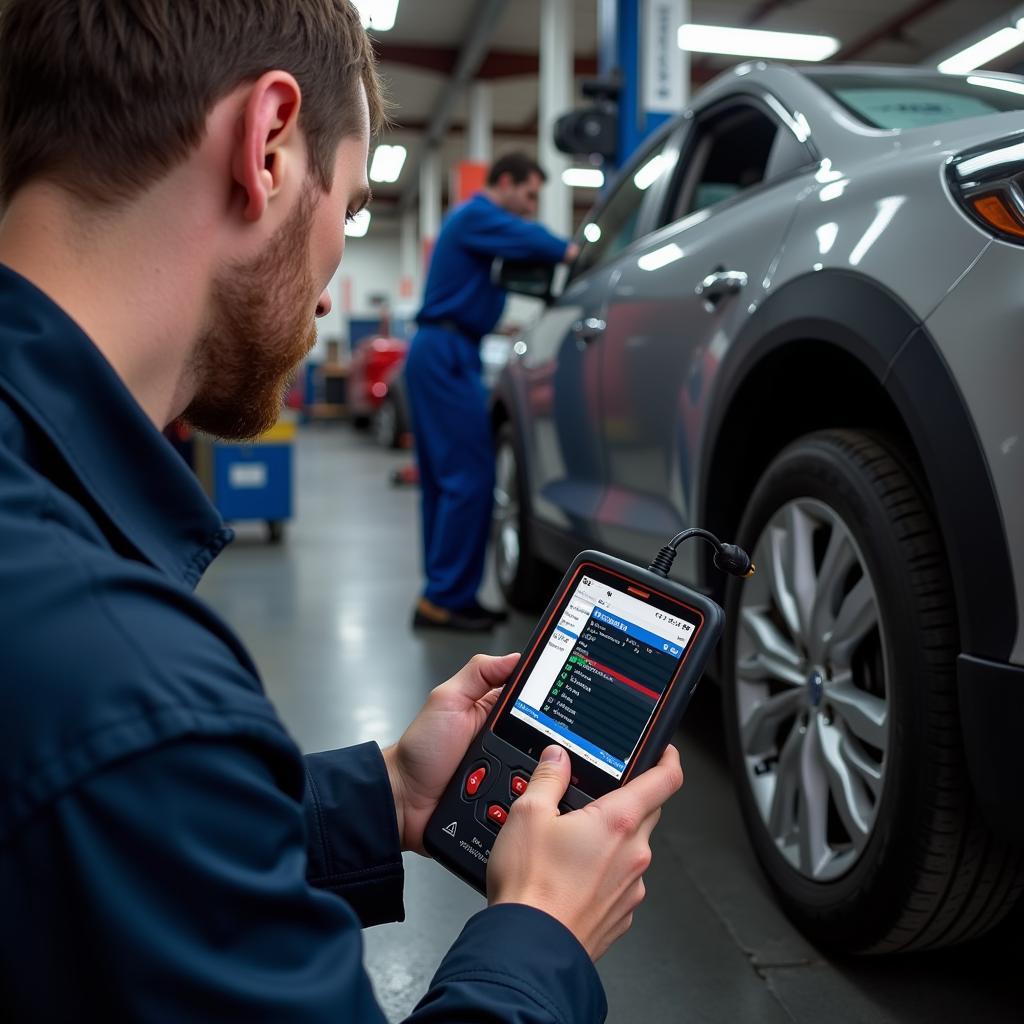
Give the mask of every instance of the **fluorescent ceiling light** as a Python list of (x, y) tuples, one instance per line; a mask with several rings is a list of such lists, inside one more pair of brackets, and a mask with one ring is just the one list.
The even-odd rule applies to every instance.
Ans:
[(373, 181), (385, 183), (393, 183), (397, 181), (400, 175), (406, 159), (407, 153), (406, 147), (399, 145), (378, 145), (375, 151), (370, 170), (370, 177)]
[(369, 210), (364, 209), (352, 217), (345, 227), (345, 235), (349, 237), (364, 237), (367, 233), (370, 225), (371, 215)]
[(562, 180), (567, 186), (585, 188), (601, 188), (604, 183), (604, 174), (600, 169), (590, 168), (566, 168), (562, 174)]
[(592, 243), (599, 241), (602, 235), (601, 228), (594, 221), (586, 224), (583, 230), (583, 234), (586, 240)]
[(839, 48), (839, 41), (834, 37), (693, 24), (683, 24), (678, 31), (678, 45), (683, 50), (743, 56), (814, 61), (824, 60), (833, 55)]
[(967, 82), (972, 85), (995, 89), (1018, 94), (1024, 94), (1024, 82), (1007, 80), (978, 76), (968, 76)]
[(364, 28), (369, 28), (375, 31), (387, 31), (393, 28), (396, 19), (399, 0), (353, 0), (355, 6), (360, 15)]
[(644, 191), (651, 185), (665, 172), (667, 165), (667, 161), (664, 155), (658, 154), (643, 165), (634, 175), (633, 181), (637, 189)]
[(1024, 43), (1024, 32), (1021, 27), (1024, 23), (1024, 18), (1014, 27), (1006, 27), (988, 36), (938, 64), (938, 70), (943, 73), (954, 74), (969, 72), (986, 64), (1012, 49)]

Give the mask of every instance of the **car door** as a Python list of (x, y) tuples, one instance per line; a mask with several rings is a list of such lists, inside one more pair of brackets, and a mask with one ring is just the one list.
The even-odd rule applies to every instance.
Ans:
[[(581, 250), (564, 291), (531, 329), (519, 366), (527, 408), (524, 422), (529, 425), (528, 444), (534, 519), (586, 543), (595, 540), (592, 526), (604, 492), (605, 470), (600, 429), (603, 340), (608, 300), (617, 276), (617, 257), (642, 232), (656, 211), (646, 209), (648, 190), (638, 188), (628, 173), (615, 186), (582, 228), (577, 239)], [(658, 136), (638, 159), (669, 158), (671, 133), (667, 131)]]
[(604, 545), (638, 560), (649, 559), (672, 533), (693, 524), (692, 500), (703, 407), (709, 386), (726, 345), (764, 293), (803, 188), (801, 170), (813, 163), (813, 155), (796, 130), (762, 100), (743, 94), (697, 114), (664, 202), (664, 224), (621, 256), (608, 296), (603, 344), (601, 433), (607, 484), (597, 514), (596, 533)]

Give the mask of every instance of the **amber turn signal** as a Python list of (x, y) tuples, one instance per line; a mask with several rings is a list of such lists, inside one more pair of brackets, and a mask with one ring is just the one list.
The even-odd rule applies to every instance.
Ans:
[(1024, 238), (1024, 223), (999, 194), (989, 194), (982, 197), (973, 198), (971, 202), (977, 214), (990, 225), (1000, 231)]

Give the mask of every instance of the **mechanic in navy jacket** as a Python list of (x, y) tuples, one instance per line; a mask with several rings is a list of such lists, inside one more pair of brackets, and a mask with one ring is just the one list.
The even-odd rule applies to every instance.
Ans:
[[(344, 218), (365, 201), (368, 135), (382, 108), (371, 49), (349, 0), (208, 0), (199, 19), (193, 4), (146, 0), (109, 0), (100, 7), (56, 0), (9, 0), (0, 19), (0, 202), (0, 601), (0, 1003), (5, 1021), (383, 1021), (361, 962), (361, 926), (402, 918), (402, 850), (422, 851), (423, 825), (516, 658), (478, 658), (437, 690), (399, 742), (382, 752), (373, 744), (302, 757), (268, 701), (250, 657), (229, 627), (192, 593), (201, 574), (231, 536), (159, 430), (180, 415), (222, 436), (253, 437), (275, 419), (287, 376), (309, 347), (314, 315), (330, 307), (324, 288), (342, 256)], [(660, 805), (682, 781), (672, 750), (661, 765), (583, 812), (556, 813), (569, 774), (564, 753), (542, 763), (497, 841), (489, 871), (489, 906), (468, 922), (411, 1019), (418, 1022), (581, 1022), (601, 1019), (605, 1002), (592, 962), (629, 926)]]
[(476, 595), (482, 580), (493, 504), (494, 456), (486, 390), (481, 375), (480, 340), (499, 323), (507, 293), (490, 278), (494, 258), (555, 263), (575, 258), (576, 246), (525, 218), (535, 215), (545, 174), (536, 162), (521, 152), (500, 157), (489, 169), (486, 188), (453, 211), (444, 222), (432, 256), (423, 303), (404, 372), (416, 444), (421, 490), (423, 560), (426, 584), (412, 616), (414, 627), (486, 631), (506, 616), (481, 605)]

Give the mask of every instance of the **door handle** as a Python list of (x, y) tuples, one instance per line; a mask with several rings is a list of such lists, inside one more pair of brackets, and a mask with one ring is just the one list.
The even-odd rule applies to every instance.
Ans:
[(726, 296), (737, 293), (747, 285), (748, 275), (741, 271), (733, 271), (719, 270), (708, 275), (696, 286), (695, 291), (696, 296), (703, 299), (707, 310), (712, 311), (720, 300)]
[(587, 342), (592, 341), (604, 333), (607, 326), (606, 321), (600, 318), (594, 317), (590, 317), (578, 320), (573, 324), (571, 329), (573, 334), (580, 340)]

